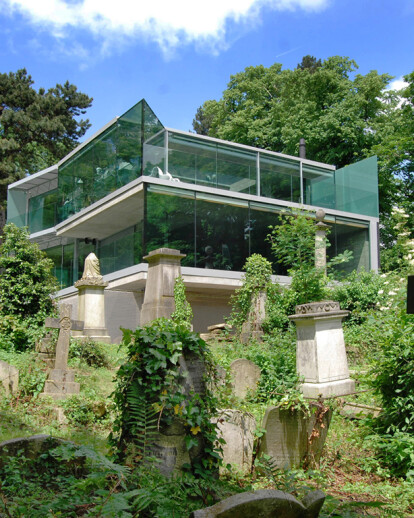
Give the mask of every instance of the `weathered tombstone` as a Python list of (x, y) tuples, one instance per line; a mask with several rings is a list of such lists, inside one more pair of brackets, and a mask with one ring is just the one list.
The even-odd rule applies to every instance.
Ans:
[(327, 434), (332, 414), (331, 410), (322, 410), (323, 414), (318, 414), (319, 407), (307, 417), (301, 410), (284, 409), (277, 407), (270, 407), (266, 411), (262, 426), (267, 431), (261, 439), (257, 456), (259, 459), (264, 453), (272, 458), (272, 466), (282, 469), (298, 467), (304, 459), (308, 456), (315, 461), (319, 459)]
[(301, 502), (291, 495), (278, 490), (259, 490), (257, 491), (247, 492), (234, 495), (210, 507), (192, 512), (189, 518), (301, 518), (317, 518), (323, 505), (325, 498), (324, 492), (318, 491), (309, 492)]
[(299, 305), (295, 307), (296, 314), (288, 317), (296, 324), (297, 338), (297, 373), (304, 378), (304, 382), (301, 386), (301, 390), (306, 398), (330, 397), (350, 394), (355, 392), (355, 380), (350, 380), (342, 324), (342, 319), (350, 312), (341, 310), (338, 302), (330, 301), (317, 302)]
[(181, 268), (180, 263), (185, 254), (181, 254), (178, 250), (167, 248), (161, 248), (152, 251), (144, 258), (149, 264), (143, 304), (141, 309), (140, 324), (142, 326), (158, 318), (162, 317), (169, 318), (175, 309), (174, 292), (175, 279), (181, 275)]
[(35, 349), (41, 359), (45, 362), (48, 367), (53, 368), (55, 361), (55, 352), (56, 344), (53, 336), (51, 332), (48, 332), (41, 340), (36, 343)]
[(6, 395), (15, 394), (18, 389), (19, 376), (19, 372), (17, 368), (5, 362), (0, 360), (0, 383), (3, 385)]
[(259, 367), (251, 361), (246, 359), (238, 359), (231, 362), (230, 369), (233, 381), (233, 391), (236, 397), (244, 399), (249, 391), (253, 393), (257, 390), (257, 385), (260, 379), (261, 371)]
[(75, 286), (78, 290), (78, 319), (85, 323), (81, 334), (75, 335), (80, 338), (89, 338), (96, 341), (110, 343), (110, 337), (107, 330), (105, 320), (105, 295), (104, 291), (108, 284), (104, 281), (100, 271), (99, 261), (94, 253), (90, 253), (85, 260), (84, 271), (81, 279), (76, 282)]
[(47, 318), (45, 322), (45, 327), (50, 328), (59, 328), (59, 333), (56, 348), (56, 358), (54, 367), (49, 374), (48, 378), (45, 383), (43, 395), (49, 396), (55, 399), (65, 399), (68, 395), (79, 393), (80, 387), (79, 383), (74, 381), (74, 371), (68, 369), (68, 359), (71, 329), (79, 330), (83, 330), (83, 322), (71, 320), (72, 306), (67, 304), (60, 305), (60, 315), (58, 319), (52, 318)]
[(229, 409), (219, 410), (219, 415), (212, 421), (217, 423), (219, 438), (223, 438), (226, 442), (222, 445), (223, 453), (223, 463), (225, 467), (228, 464), (235, 466), (241, 471), (245, 473), (249, 473), (251, 469), (252, 465), (254, 434), (256, 427), (256, 420), (252, 414), (238, 410)]
[(240, 338), (243, 344), (252, 339), (260, 341), (263, 335), (263, 329), (262, 325), (266, 317), (265, 307), (266, 305), (267, 295), (265, 291), (261, 291), (252, 299), (251, 307), (247, 321), (243, 324)]
[[(175, 418), (170, 425), (162, 427), (151, 445), (151, 454), (159, 460), (157, 467), (161, 473), (167, 476), (171, 476), (174, 472), (178, 472), (184, 464), (189, 464), (203, 453), (203, 445), (201, 437), (199, 435), (199, 445), (188, 451), (186, 447), (185, 440), (186, 431), (179, 419)], [(203, 397), (206, 392), (206, 387), (204, 379), (205, 371), (205, 365), (203, 360), (193, 353), (187, 353), (179, 359), (180, 371), (180, 376), (184, 394), (190, 399), (194, 393)]]

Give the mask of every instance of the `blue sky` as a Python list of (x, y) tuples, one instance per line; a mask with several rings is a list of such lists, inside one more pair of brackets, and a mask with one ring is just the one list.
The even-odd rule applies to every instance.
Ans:
[(219, 99), (231, 76), (251, 65), (282, 63), (285, 68), (294, 68), (307, 53), (323, 59), (333, 55), (348, 56), (356, 61), (362, 74), (374, 69), (381, 73), (389, 73), (399, 81), (403, 75), (414, 70), (414, 0), (174, 0), (0, 0), (0, 22), (2, 30), (0, 53), (0, 73), (9, 72), (25, 67), (35, 80), (35, 86), (48, 88), (67, 80), (95, 99), (87, 114), (92, 124), (88, 137), (112, 118), (123, 113), (140, 99), (145, 98), (165, 126), (189, 131), (197, 108), (207, 99)]

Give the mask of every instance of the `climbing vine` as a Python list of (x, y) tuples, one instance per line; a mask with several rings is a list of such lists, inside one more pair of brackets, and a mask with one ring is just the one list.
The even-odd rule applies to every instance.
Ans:
[(175, 311), (172, 313), (171, 318), (177, 324), (185, 326), (187, 329), (191, 329), (191, 324), (193, 317), (193, 312), (191, 306), (187, 300), (186, 295), (186, 290), (182, 276), (180, 276), (175, 279), (174, 291)]
[(158, 319), (150, 325), (134, 330), (123, 330), (123, 344), (128, 348), (128, 361), (120, 367), (117, 377), (117, 387), (114, 393), (114, 399), (118, 414), (110, 440), (117, 453), (119, 458), (125, 458), (129, 450), (134, 446), (134, 460), (139, 461), (151, 456), (152, 446), (158, 434), (172, 424), (178, 424), (184, 429), (186, 446), (191, 460), (190, 468), (195, 475), (204, 475), (216, 470), (220, 463), (220, 459), (216, 424), (210, 422), (216, 411), (216, 401), (209, 389), (202, 395), (186, 389), (186, 375), (182, 370), (183, 358), (195, 357), (205, 363), (210, 378), (213, 369), (205, 342), (185, 327), (175, 324), (172, 320)]

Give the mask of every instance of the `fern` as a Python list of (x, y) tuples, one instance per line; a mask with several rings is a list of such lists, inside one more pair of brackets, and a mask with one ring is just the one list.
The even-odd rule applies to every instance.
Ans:
[(126, 398), (128, 407), (127, 426), (130, 436), (133, 432), (134, 440), (134, 444), (137, 449), (136, 453), (143, 459), (148, 459), (150, 455), (151, 447), (158, 434), (158, 413), (154, 408), (152, 403), (148, 402), (140, 386), (136, 384), (132, 384), (127, 387)]

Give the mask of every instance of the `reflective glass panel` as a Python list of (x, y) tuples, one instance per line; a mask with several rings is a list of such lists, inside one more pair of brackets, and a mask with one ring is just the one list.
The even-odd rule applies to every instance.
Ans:
[(299, 161), (290, 160), (260, 153), (260, 192), (261, 196), (299, 203), (301, 202), (300, 177), (300, 165)]
[(335, 268), (339, 271), (350, 273), (351, 271), (364, 269), (369, 272), (370, 266), (370, 254), (369, 231), (368, 223), (336, 217), (335, 222), (331, 227), (331, 232), (328, 238), (331, 245), (327, 250), (328, 258), (342, 253), (346, 250), (353, 251), (353, 258), (347, 263), (340, 264)]
[(304, 203), (318, 207), (329, 208), (336, 208), (335, 185), (335, 181), (334, 170), (323, 169), (320, 167), (315, 167), (303, 162), (302, 167), (303, 181)]
[(146, 193), (146, 217), (144, 227), (144, 236), (145, 252), (148, 253), (158, 248), (165, 247), (177, 249), (187, 255), (180, 263), (184, 266), (194, 266), (194, 228), (195, 208), (194, 193), (177, 189), (161, 189), (156, 186), (148, 186)]
[(38, 232), (55, 226), (57, 222), (58, 194), (58, 189), (54, 190), (29, 199), (29, 229), (30, 233)]
[(249, 236), (250, 236), (248, 203), (240, 200), (196, 193), (196, 231), (197, 263), (198, 267), (209, 269), (232, 270), (240, 271), (249, 255)]

